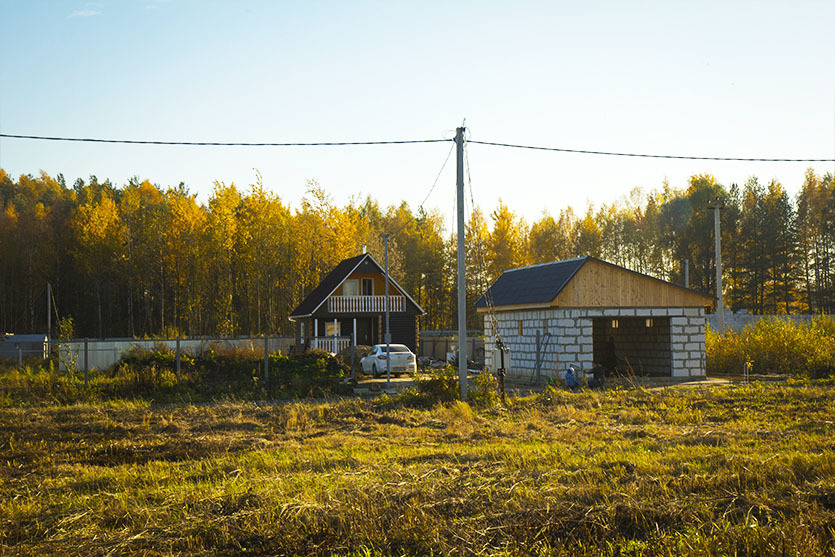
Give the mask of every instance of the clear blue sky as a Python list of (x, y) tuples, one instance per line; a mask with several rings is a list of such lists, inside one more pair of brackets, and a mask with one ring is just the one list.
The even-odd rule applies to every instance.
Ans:
[[(835, 158), (835, 1), (789, 1), (527, 2), (458, 1), (452, 2), (125, 0), (80, 1), (0, 0), (0, 127), (1, 133), (152, 140), (282, 142), (450, 138), (465, 117), (472, 139), (578, 149), (709, 156)], [(308, 179), (316, 179), (342, 205), (352, 196), (371, 195), (385, 205), (406, 199), (414, 209), (425, 197), (449, 150), (450, 144), (336, 148), (224, 148), (96, 145), (0, 139), (0, 166), (12, 175), (62, 172), (69, 182), (92, 174), (122, 184), (135, 175), (164, 186), (184, 182), (205, 202), (216, 179), (246, 188), (260, 171), (267, 187), (298, 208)], [(499, 198), (531, 222), (546, 209), (555, 215), (569, 204), (582, 213), (587, 205), (615, 201), (635, 187), (657, 189), (666, 178), (673, 187), (684, 187), (690, 174), (712, 172), (722, 184), (742, 183), (750, 176), (780, 180), (792, 194), (798, 190), (806, 167), (832, 172), (835, 163), (768, 164), (629, 159), (509, 150), (470, 144), (469, 160), (476, 203), (491, 211)], [(426, 205), (450, 213), (454, 200), (454, 159)]]

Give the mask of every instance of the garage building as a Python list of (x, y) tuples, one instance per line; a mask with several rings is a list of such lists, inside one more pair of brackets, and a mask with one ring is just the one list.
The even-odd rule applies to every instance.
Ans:
[(476, 303), (476, 309), (483, 316), (485, 336), (485, 358), (488, 369), (495, 370), (501, 365), (500, 352), (495, 348), (496, 330), (505, 347), (504, 363), (508, 376), (537, 380), (543, 375), (560, 376), (570, 364), (588, 371), (594, 362), (604, 362), (613, 343), (619, 371), (640, 376), (695, 378), (705, 376), (705, 311), (715, 302), (713, 298), (680, 286), (591, 257), (583, 257), (505, 271)]

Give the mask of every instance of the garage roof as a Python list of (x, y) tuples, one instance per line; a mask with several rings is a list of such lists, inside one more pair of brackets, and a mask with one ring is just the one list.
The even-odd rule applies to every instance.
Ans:
[(683, 287), (589, 256), (507, 270), (489, 287), (487, 292), (476, 302), (475, 307), (484, 311), (488, 306), (559, 307), (696, 307), (711, 304), (713, 298)]

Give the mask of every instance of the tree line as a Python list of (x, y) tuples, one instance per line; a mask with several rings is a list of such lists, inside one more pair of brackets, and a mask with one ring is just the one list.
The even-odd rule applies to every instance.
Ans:
[[(47, 327), (47, 283), (51, 284), (53, 325), (58, 317), (73, 317), (76, 336), (113, 337), (289, 334), (288, 314), (340, 260), (361, 253), (363, 246), (383, 264), (382, 233), (390, 233), (389, 262), (391, 273), (427, 311), (420, 324), (423, 329), (456, 329), (456, 244), (441, 212), (411, 209), (407, 203), (382, 208), (370, 195), (338, 206), (322, 186), (311, 180), (299, 207), (294, 209), (258, 180), (244, 190), (217, 181), (207, 203), (200, 203), (184, 184), (166, 188), (135, 178), (120, 187), (92, 176), (68, 186), (62, 175), (21, 175), (16, 181), (0, 168), (0, 332), (45, 332)], [(727, 306), (757, 313), (835, 313), (835, 185), (832, 174), (818, 175), (811, 168), (794, 200), (777, 180), (765, 184), (753, 177), (742, 185), (722, 186), (709, 174), (692, 176), (685, 188), (674, 188), (667, 184), (646, 194), (636, 189), (622, 199), (577, 213), (568, 206), (555, 215), (545, 212), (530, 225), (501, 200), (489, 213), (476, 206), (467, 223), (467, 299), (470, 306), (505, 269), (588, 255), (683, 285), (683, 261), (689, 261), (689, 287), (711, 296), (715, 290), (713, 201), (720, 201), (724, 295)], [(468, 311), (468, 327), (480, 328), (480, 316)]]

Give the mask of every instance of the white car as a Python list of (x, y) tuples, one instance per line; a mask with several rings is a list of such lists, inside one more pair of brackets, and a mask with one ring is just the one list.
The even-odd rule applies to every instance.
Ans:
[[(392, 376), (398, 376), (402, 373), (411, 373), (416, 372), (416, 357), (407, 346), (400, 344), (390, 344), (390, 349), (391, 363), (390, 368)], [(360, 363), (363, 374), (372, 374), (375, 378), (386, 375), (387, 363), (388, 356), (385, 344), (378, 344), (373, 346), (369, 352), (360, 361)]]

